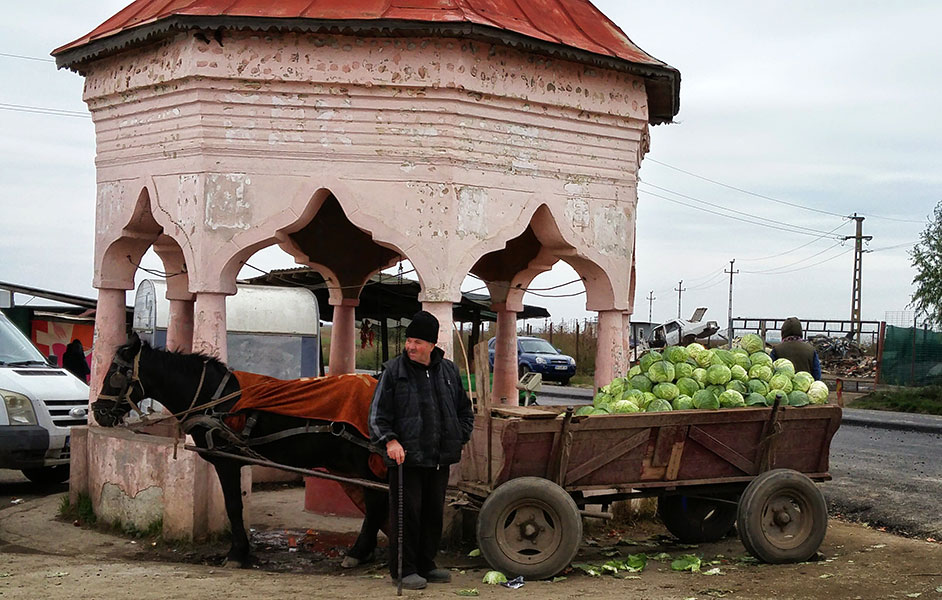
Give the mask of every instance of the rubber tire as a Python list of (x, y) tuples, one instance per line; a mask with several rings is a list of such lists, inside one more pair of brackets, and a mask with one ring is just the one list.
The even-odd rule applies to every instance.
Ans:
[(532, 371), (531, 370), (528, 365), (524, 364), (520, 365), (519, 364), (518, 373), (518, 380), (528, 373)]
[(561, 386), (568, 386), (570, 381), (570, 379), (569, 378), (565, 378), (561, 380), (560, 379), (559, 384)]
[(668, 531), (684, 543), (694, 543), (715, 542), (727, 536), (733, 528), (737, 517), (737, 504), (681, 495), (666, 495), (658, 497), (658, 514)]
[[(537, 477), (521, 477), (503, 483), (487, 497), (478, 516), (476, 536), (481, 553), (491, 567), (506, 574), (510, 578), (521, 575), (526, 579), (535, 580), (553, 577), (567, 567), (575, 557), (582, 540), (583, 530), (582, 519), (576, 504), (567, 492), (551, 481)], [(518, 511), (541, 512), (545, 521), (553, 529), (548, 535), (542, 531), (537, 534), (545, 542), (558, 538), (548, 551), (528, 555), (500, 545), (500, 540), (515, 527), (513, 521), (516, 516), (523, 513)]]
[(69, 479), (70, 471), (68, 464), (26, 469), (22, 469), (22, 473), (31, 481), (38, 484), (56, 484), (65, 482)]
[[(738, 503), (737, 520), (740, 539), (748, 552), (761, 561), (773, 564), (804, 562), (813, 557), (823, 541), (827, 527), (827, 508), (824, 496), (812, 480), (799, 472), (789, 469), (775, 469), (758, 475), (746, 488)], [(786, 526), (776, 523), (774, 517), (779, 514), (787, 514), (790, 520)]]

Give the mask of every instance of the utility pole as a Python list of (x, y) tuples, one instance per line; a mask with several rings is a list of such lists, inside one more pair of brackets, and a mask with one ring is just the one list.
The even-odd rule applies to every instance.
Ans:
[(852, 327), (856, 333), (856, 339), (859, 344), (860, 338), (861, 306), (862, 284), (861, 280), (862, 274), (862, 264), (863, 242), (872, 240), (872, 236), (863, 236), (862, 229), (862, 223), (865, 217), (855, 214), (850, 218), (856, 220), (856, 232), (854, 236), (845, 236), (843, 240), (855, 239), (855, 245), (852, 297), (851, 316), (851, 323)]
[(653, 313), (653, 302), (656, 298), (654, 295), (654, 290), (650, 291), (648, 296), (649, 306), (649, 322), (648, 320), (649, 325), (653, 323), (652, 317)]
[(681, 296), (683, 291), (687, 289), (682, 287), (682, 280), (680, 280), (677, 288), (674, 290), (678, 292), (678, 307), (677, 318), (680, 319), (681, 317)]
[(724, 270), (724, 273), (728, 273), (730, 276), (729, 291), (728, 314), (728, 344), (729, 348), (732, 348), (733, 338), (732, 305), (733, 301), (733, 275), (738, 274), (739, 270), (733, 270), (735, 259), (730, 260), (730, 267), (728, 271)]

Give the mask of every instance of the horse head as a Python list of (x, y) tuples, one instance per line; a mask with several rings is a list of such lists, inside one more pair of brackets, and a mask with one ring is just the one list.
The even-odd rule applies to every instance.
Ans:
[(112, 427), (118, 424), (126, 414), (146, 397), (139, 376), (139, 367), (141, 355), (146, 345), (136, 334), (132, 334), (126, 343), (116, 349), (113, 360), (105, 376), (97, 399), (92, 405), (94, 416), (99, 425), (106, 427)]

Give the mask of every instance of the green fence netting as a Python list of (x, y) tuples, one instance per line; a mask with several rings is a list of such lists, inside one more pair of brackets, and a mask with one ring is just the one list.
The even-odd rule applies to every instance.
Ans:
[(880, 366), (880, 382), (893, 385), (918, 386), (942, 383), (942, 334), (925, 328), (906, 328), (887, 325), (885, 333), (882, 360)]

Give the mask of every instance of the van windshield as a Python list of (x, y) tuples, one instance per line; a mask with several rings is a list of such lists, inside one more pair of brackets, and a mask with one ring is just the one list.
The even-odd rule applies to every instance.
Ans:
[(0, 314), (0, 364), (9, 363), (15, 363), (29, 361), (36, 361), (45, 364), (45, 360), (43, 356), (17, 328), (4, 317)]

